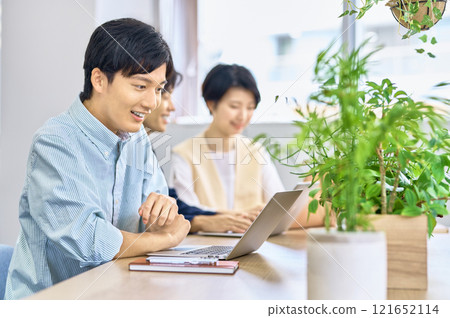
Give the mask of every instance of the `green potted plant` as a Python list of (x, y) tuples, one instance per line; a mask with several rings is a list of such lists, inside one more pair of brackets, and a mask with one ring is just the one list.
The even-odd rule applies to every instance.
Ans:
[[(343, 17), (347, 15), (356, 15), (356, 19), (360, 19), (375, 5), (382, 3), (389, 7), (396, 21), (403, 27), (407, 29), (405, 33), (403, 34), (402, 39), (408, 39), (413, 36), (422, 32), (428, 30), (441, 20), (445, 11), (447, 0), (365, 0), (359, 8), (356, 4), (354, 0), (345, 0), (346, 6), (348, 9), (343, 12), (340, 17)], [(428, 38), (425, 34), (419, 38), (424, 44), (429, 40), (432, 45), (436, 45), (437, 41), (435, 37)], [(425, 52), (424, 48), (420, 48), (415, 50), (421, 54)], [(427, 55), (432, 58), (436, 56), (432, 53), (427, 51)]]
[[(450, 179), (446, 174), (450, 165), (450, 137), (444, 126), (445, 122), (444, 117), (431, 106), (421, 101), (415, 101), (404, 91), (397, 88), (388, 78), (379, 83), (368, 81), (362, 85), (362, 80), (367, 74), (367, 63), (373, 51), (361, 57), (361, 52), (366, 42), (354, 51), (346, 54), (344, 47), (332, 54), (330, 48), (319, 54), (315, 69), (315, 82), (321, 83), (318, 92), (312, 94), (309, 100), (317, 106), (308, 112), (298, 109), (299, 114), (306, 120), (295, 122), (299, 129), (296, 152), (305, 152), (309, 158), (304, 164), (310, 169), (300, 177), (312, 177), (314, 182), (321, 180), (322, 193), (319, 202), (312, 200), (309, 211), (314, 212), (319, 204), (332, 209), (336, 215), (338, 230), (354, 231), (359, 228), (370, 229), (370, 224), (366, 216), (376, 213), (385, 214), (400, 214), (406, 216), (426, 215), (428, 219), (428, 233), (430, 234), (436, 223), (435, 216), (448, 214), (444, 204), (449, 197), (449, 185)], [(320, 112), (327, 106), (339, 105), (338, 113), (322, 116)]]
[(419, 30), (426, 30), (435, 25), (438, 21), (442, 19), (442, 16), (445, 10), (447, 0), (428, 0), (424, 1), (414, 0), (389, 0), (386, 4), (391, 10), (392, 13), (395, 18), (402, 26), (415, 32)]
[[(330, 220), (335, 218), (337, 231), (344, 233), (344, 239), (337, 238), (337, 242), (347, 242), (349, 233), (371, 232), (388, 224), (391, 230), (385, 234), (396, 242), (388, 242), (389, 279), (388, 286), (392, 288), (426, 288), (426, 236), (431, 234), (436, 223), (435, 217), (448, 214), (446, 202), (450, 195), (448, 170), (450, 166), (450, 136), (444, 126), (444, 117), (431, 106), (412, 98), (387, 78), (378, 83), (364, 80), (367, 76), (369, 59), (377, 50), (364, 54), (367, 41), (349, 54), (343, 46), (334, 53), (332, 46), (319, 54), (314, 68), (315, 82), (319, 84), (319, 90), (312, 94), (307, 108), (297, 110), (303, 119), (294, 123), (299, 129), (296, 135), (297, 145), (291, 146), (289, 156), (299, 156), (306, 159), (295, 166), (304, 172), (296, 172), (302, 178), (311, 178), (313, 184), (320, 181), (320, 189), (311, 191), (312, 199), (320, 190), (320, 198), (312, 200), (309, 206), (309, 213), (315, 213), (320, 205), (326, 210), (325, 226), (330, 231)], [(356, 255), (358, 262), (351, 256), (329, 255), (341, 243), (324, 248), (325, 244), (332, 242), (325, 232), (309, 231), (308, 248), (308, 270), (312, 270), (315, 277), (309, 286), (320, 286), (324, 275), (330, 280), (346, 278), (357, 282), (353, 269), (341, 272), (353, 263), (362, 269), (361, 261), (367, 261), (368, 256)], [(323, 249), (323, 259), (310, 266), (311, 256), (315, 257), (318, 249)], [(362, 286), (356, 286), (363, 298), (370, 298)], [(334, 263), (341, 274), (327, 274)], [(362, 253), (364, 249), (351, 246), (343, 249)], [(277, 145), (268, 148), (278, 158)], [(417, 266), (425, 278), (417, 281)], [(317, 267), (321, 262), (327, 264), (323, 271), (318, 271)], [(393, 274), (399, 270), (404, 272), (398, 280)], [(400, 241), (404, 240), (407, 248), (396, 246)], [(322, 288), (313, 298), (328, 291)], [(366, 243), (372, 239), (358, 238)], [(405, 229), (406, 224), (412, 225), (412, 229)], [(340, 290), (337, 297), (345, 298)], [(329, 285), (348, 285), (339, 282)], [(418, 247), (410, 247), (417, 240)], [(327, 294), (323, 297), (331, 298), (335, 296)], [(353, 261), (343, 265), (349, 258)], [(404, 237), (412, 233), (412, 238)], [(411, 268), (416, 272), (408, 273)], [(329, 108), (338, 110), (329, 112)]]

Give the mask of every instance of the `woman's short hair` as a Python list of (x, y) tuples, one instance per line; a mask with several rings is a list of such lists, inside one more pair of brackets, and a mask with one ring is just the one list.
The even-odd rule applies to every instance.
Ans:
[(202, 95), (206, 103), (209, 101), (218, 102), (223, 97), (230, 88), (242, 88), (250, 91), (254, 95), (256, 107), (261, 99), (259, 91), (257, 87), (256, 80), (248, 69), (240, 65), (234, 64), (229, 65), (227, 64), (219, 64), (209, 71), (202, 85)]
[(107, 77), (109, 82), (112, 82), (116, 73), (120, 71), (124, 77), (129, 77), (135, 74), (145, 74), (149, 73), (166, 63), (166, 78), (174, 72), (173, 67), (173, 62), (170, 50), (167, 44), (160, 33), (156, 31), (154, 27), (132, 18), (123, 18), (106, 22), (95, 30), (92, 35), (89, 42), (85, 53), (84, 70), (85, 75), (84, 82), (84, 88), (80, 95), (81, 101), (91, 98), (92, 92), (91, 75), (93, 68), (99, 68)]

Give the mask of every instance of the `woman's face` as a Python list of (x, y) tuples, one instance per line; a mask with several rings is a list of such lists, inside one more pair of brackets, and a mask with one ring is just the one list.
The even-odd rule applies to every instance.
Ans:
[(171, 112), (175, 111), (175, 108), (171, 98), (171, 92), (164, 91), (161, 97), (161, 101), (160, 105), (156, 107), (156, 109), (152, 111), (150, 115), (148, 115), (144, 122), (144, 126), (148, 128), (152, 131), (164, 132), (169, 121), (168, 120)]
[(216, 130), (224, 137), (230, 137), (242, 133), (249, 123), (253, 115), (256, 105), (255, 98), (252, 92), (246, 89), (233, 87), (229, 89), (221, 99), (217, 103), (211, 102), (207, 103), (213, 117), (212, 127)]

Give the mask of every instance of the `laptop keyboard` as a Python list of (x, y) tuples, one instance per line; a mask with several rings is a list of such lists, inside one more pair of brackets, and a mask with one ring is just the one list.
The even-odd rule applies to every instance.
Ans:
[(212, 256), (219, 255), (229, 254), (233, 248), (233, 246), (207, 246), (209, 247), (201, 248), (181, 253), (183, 255), (202, 255), (200, 254), (208, 255)]

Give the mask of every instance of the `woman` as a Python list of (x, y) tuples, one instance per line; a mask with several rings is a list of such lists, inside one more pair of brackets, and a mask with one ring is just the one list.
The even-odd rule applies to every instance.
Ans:
[(191, 205), (208, 209), (213, 209), (229, 214), (246, 212), (251, 215), (257, 214), (263, 205), (268, 202), (274, 193), (285, 189), (269, 156), (259, 144), (255, 144), (241, 134), (248, 125), (257, 106), (260, 101), (260, 95), (254, 78), (247, 68), (235, 64), (231, 65), (220, 64), (213, 68), (207, 75), (202, 86), (202, 95), (213, 118), (212, 122), (204, 132), (197, 136), (187, 140), (176, 146), (173, 150), (172, 165), (170, 181), (182, 200)]
[[(177, 199), (178, 211), (185, 216), (185, 218), (191, 222), (191, 232), (205, 231), (216, 232), (224, 232), (228, 231), (239, 232), (243, 232), (249, 227), (251, 223), (257, 215), (258, 210), (246, 211), (233, 211), (233, 213), (226, 213), (230, 211), (222, 211), (215, 209), (202, 209), (198, 207), (191, 206), (178, 199), (176, 191), (172, 188), (169, 188), (169, 195)], [(164, 132), (167, 126), (169, 117), (171, 112), (175, 111), (174, 105), (171, 99), (171, 94), (174, 88), (181, 80), (181, 75), (176, 72), (173, 75), (168, 77), (166, 86), (161, 97), (161, 104), (144, 120), (144, 125), (148, 130), (149, 135), (154, 132)]]

